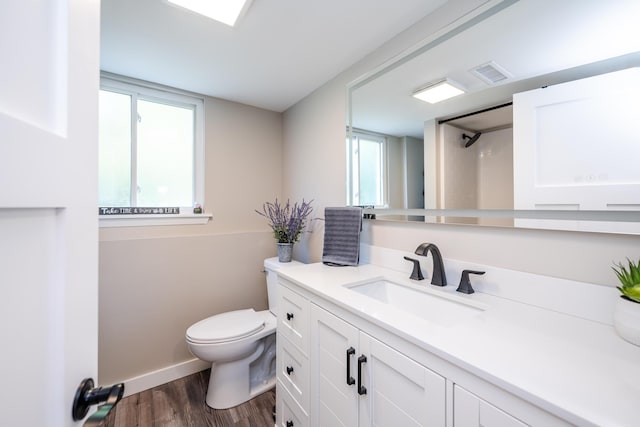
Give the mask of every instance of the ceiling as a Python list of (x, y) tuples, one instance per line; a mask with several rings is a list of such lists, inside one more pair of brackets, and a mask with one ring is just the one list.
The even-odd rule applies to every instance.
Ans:
[(166, 0), (101, 0), (101, 69), (106, 71), (280, 112), (285, 110), (399, 33), (442, 5), (447, 0), (378, 0), (373, 7), (371, 0), (306, 0), (255, 0), (240, 22), (233, 28), (169, 4)]

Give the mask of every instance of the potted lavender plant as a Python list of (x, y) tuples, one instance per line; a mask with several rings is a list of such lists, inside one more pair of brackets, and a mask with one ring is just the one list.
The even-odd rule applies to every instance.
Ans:
[(274, 203), (268, 202), (264, 203), (262, 211), (256, 210), (257, 213), (267, 219), (277, 241), (278, 251), (278, 257), (280, 262), (291, 262), (293, 244), (299, 240), (301, 234), (305, 228), (307, 219), (312, 212), (311, 201), (307, 202), (303, 199), (301, 203), (290, 204), (289, 199), (284, 206), (276, 199)]

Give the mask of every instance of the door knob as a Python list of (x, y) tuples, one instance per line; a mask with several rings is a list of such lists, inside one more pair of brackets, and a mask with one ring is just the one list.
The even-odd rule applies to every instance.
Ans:
[(94, 382), (92, 378), (85, 378), (78, 387), (75, 395), (72, 410), (72, 416), (74, 421), (78, 421), (82, 419), (87, 415), (90, 406), (94, 405), (103, 404), (85, 423), (85, 427), (98, 426), (102, 420), (104, 420), (110, 411), (121, 399), (123, 395), (125, 386), (122, 382), (109, 387), (94, 387)]

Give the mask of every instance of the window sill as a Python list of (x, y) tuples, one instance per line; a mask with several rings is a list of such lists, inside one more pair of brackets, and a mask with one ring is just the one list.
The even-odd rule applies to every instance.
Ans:
[(155, 226), (176, 225), (197, 225), (206, 224), (212, 218), (212, 214), (191, 214), (169, 215), (113, 215), (99, 216), (99, 228), (122, 227)]

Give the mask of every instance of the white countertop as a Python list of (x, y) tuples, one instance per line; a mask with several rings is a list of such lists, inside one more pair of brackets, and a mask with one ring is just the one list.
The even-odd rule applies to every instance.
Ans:
[[(478, 292), (470, 295), (454, 292), (457, 286), (451, 284), (443, 288), (430, 285), (428, 279), (420, 282), (411, 281), (406, 274), (374, 265), (363, 265), (356, 267), (332, 267), (317, 263), (282, 269), (277, 273), (310, 292), (346, 309), (428, 351), (574, 424), (605, 426), (640, 426), (640, 348), (628, 343), (618, 336), (612, 326)], [(449, 326), (442, 326), (401, 311), (344, 287), (345, 284), (367, 281), (377, 277), (384, 277), (395, 282), (456, 298), (474, 301), (489, 307), (471, 320)]]

